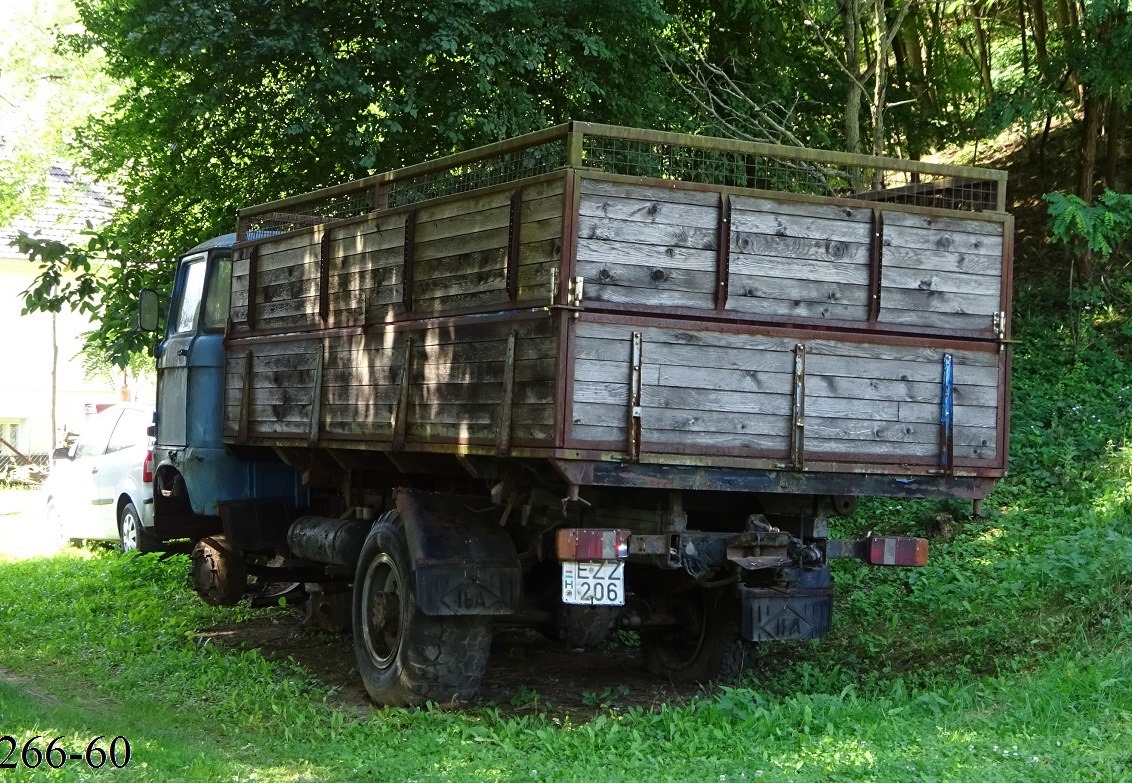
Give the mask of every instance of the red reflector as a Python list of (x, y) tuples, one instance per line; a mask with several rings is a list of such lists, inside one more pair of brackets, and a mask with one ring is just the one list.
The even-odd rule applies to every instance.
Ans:
[(870, 537), (866, 542), (865, 562), (870, 565), (883, 566), (925, 566), (928, 560), (928, 541), (922, 538), (900, 537)]
[(567, 528), (558, 530), (556, 540), (556, 550), (559, 560), (592, 561), (626, 559), (628, 555), (628, 542), (630, 531), (622, 529), (599, 529)]
[(147, 453), (143, 461), (142, 472), (142, 481), (146, 483), (151, 483), (154, 477), (153, 472), (153, 452), (151, 448)]

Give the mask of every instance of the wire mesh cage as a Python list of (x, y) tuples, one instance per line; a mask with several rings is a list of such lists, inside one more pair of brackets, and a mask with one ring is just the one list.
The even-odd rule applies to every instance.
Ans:
[(1005, 175), (995, 171), (712, 138), (582, 123), (571, 123), (444, 158), (240, 212), (239, 239), (252, 240), (328, 222), (361, 216), (380, 209), (399, 208), (435, 199), (511, 183), (570, 167), (642, 179), (676, 181), (725, 188), (806, 194), (965, 211), (1003, 210)]

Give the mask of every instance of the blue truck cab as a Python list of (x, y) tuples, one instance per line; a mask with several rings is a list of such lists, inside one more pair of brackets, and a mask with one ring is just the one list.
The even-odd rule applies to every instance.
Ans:
[(194, 540), (223, 532), (223, 516), (230, 504), (246, 504), (249, 500), (273, 498), (293, 507), (303, 500), (296, 470), (265, 451), (237, 455), (223, 443), (223, 408), (225, 401), (225, 339), (229, 310), (233, 233), (211, 239), (191, 249), (179, 260), (164, 336), (156, 349), (157, 399), (154, 490), (156, 535), (163, 540), (186, 538)]

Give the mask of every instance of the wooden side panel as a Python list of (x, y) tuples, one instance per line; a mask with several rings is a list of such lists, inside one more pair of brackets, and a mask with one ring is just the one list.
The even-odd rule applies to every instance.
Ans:
[(586, 301), (639, 304), (650, 306), (714, 307), (718, 213), (720, 200), (718, 194), (618, 184), (582, 179), (578, 221), (577, 274), (585, 279), (583, 291)]
[[(374, 214), (365, 219), (259, 241), (253, 270), (248, 267), (249, 248), (238, 251), (243, 260), (234, 269), (231, 314), (235, 332), (247, 331), (248, 301), (255, 302), (254, 325), (256, 331), (308, 330), (328, 326), (347, 326), (390, 321), (405, 317), (406, 211)], [(501, 309), (512, 300), (506, 284), (509, 266), (516, 277), (516, 302), (549, 301), (554, 272), (561, 263), (564, 175), (525, 185), (522, 189), (518, 226), (511, 223), (512, 190), (478, 193), (424, 206), (415, 212), (411, 258), (413, 316), (433, 316), (452, 312)], [(325, 322), (319, 312), (323, 248), (328, 252), (325, 282), (328, 313)], [(517, 264), (508, 264), (513, 247), (518, 253)], [(323, 230), (330, 234), (323, 244)]]
[[(320, 268), (322, 231), (318, 226), (300, 235), (265, 240), (259, 243), (256, 254), (254, 281), (251, 277), (248, 262), (249, 249), (240, 250), (244, 260), (233, 266), (231, 320), (236, 324), (246, 324), (249, 317), (248, 309), (249, 297), (254, 300), (255, 312), (252, 316), (256, 329), (271, 330), (294, 328), (314, 328), (319, 321), (319, 305), (318, 284)], [(254, 297), (249, 292), (249, 286), (255, 286)]]
[(899, 205), (861, 207), (836, 200), (768, 195), (721, 194), (700, 189), (642, 185), (584, 174), (577, 226), (577, 272), (584, 280), (584, 301), (593, 310), (607, 304), (621, 313), (634, 309), (663, 314), (672, 308), (765, 323), (792, 322), (883, 329), (887, 332), (993, 334), (1002, 298), (1005, 219), (934, 212), (907, 212)]
[(819, 319), (864, 320), (868, 315), (869, 256), (872, 210), (829, 205), (793, 203), (768, 199), (734, 196), (731, 200), (731, 245), (727, 309), (756, 315)]
[(582, 322), (577, 325), (572, 438), (623, 445), (627, 437), (631, 343), (633, 330), (642, 332), (641, 445), (643, 451), (664, 452), (676, 447), (691, 446), (698, 452), (717, 453), (717, 447), (740, 448), (760, 453), (785, 451), (788, 439), (793, 341), (694, 330), (646, 328)]
[(881, 306), (878, 321), (882, 323), (955, 330), (993, 331), (996, 316), (1000, 309), (1003, 265), (1003, 223), (971, 219), (945, 218), (885, 211), (882, 255)]
[[(940, 456), (943, 350), (904, 344), (836, 339), (831, 332), (819, 336), (799, 333), (799, 339), (768, 335), (714, 332), (709, 329), (637, 328), (627, 324), (577, 323), (571, 438), (595, 448), (623, 450), (628, 436), (632, 333), (642, 332), (641, 446), (643, 452), (695, 454), (704, 456), (743, 455), (787, 460), (794, 419), (793, 394), (796, 383), (804, 383), (804, 453), (823, 461), (865, 462), (907, 459), (927, 465)], [(993, 464), (997, 457), (999, 355), (996, 349), (948, 350), (954, 361), (953, 456), (961, 461)], [(794, 376), (795, 348), (804, 345), (805, 371), (801, 378)]]
[[(940, 454), (940, 430), (943, 350), (823, 340), (806, 343), (806, 452), (848, 456), (859, 454), (884, 457), (938, 458)], [(994, 461), (997, 457), (999, 354), (993, 350), (951, 350), (954, 363), (954, 417), (953, 452), (956, 459)]]
[[(511, 322), (473, 323), (418, 329), (371, 329), (365, 333), (337, 334), (237, 343), (229, 348), (226, 374), (225, 431), (228, 438), (237, 439), (241, 420), (246, 420), (248, 441), (292, 444), (309, 441), (314, 416), (316, 443), (327, 445), (349, 439), (391, 446), (400, 427), (407, 447), (415, 443), (499, 443), (501, 426), (508, 428), (504, 441), (518, 445), (550, 445), (553, 436), (557, 335), (553, 316)], [(510, 373), (507, 369), (509, 335), (515, 334), (515, 356)], [(511, 379), (511, 394), (504, 395), (504, 379)], [(250, 375), (245, 368), (247, 351), (252, 354)], [(510, 414), (504, 416), (504, 401), (510, 401)], [(252, 380), (249, 392), (244, 389), (245, 376)]]

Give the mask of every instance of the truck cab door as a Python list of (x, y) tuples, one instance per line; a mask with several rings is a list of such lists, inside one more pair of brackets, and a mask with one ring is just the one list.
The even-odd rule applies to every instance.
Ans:
[(165, 339), (157, 348), (158, 385), (157, 442), (165, 447), (220, 446), (220, 436), (224, 358), (223, 340), (228, 310), (231, 275), (231, 251), (227, 248), (217, 248), (185, 257), (179, 266)]

